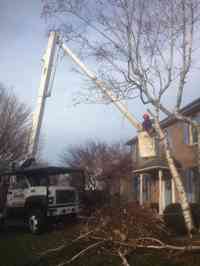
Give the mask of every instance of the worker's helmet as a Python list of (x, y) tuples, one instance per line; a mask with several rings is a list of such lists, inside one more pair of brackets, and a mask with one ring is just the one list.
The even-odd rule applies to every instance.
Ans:
[(144, 113), (143, 118), (145, 119), (149, 118), (149, 114), (148, 113)]

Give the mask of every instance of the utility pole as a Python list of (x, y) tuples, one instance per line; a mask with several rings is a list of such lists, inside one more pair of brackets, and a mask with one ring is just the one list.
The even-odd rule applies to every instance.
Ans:
[(50, 96), (48, 93), (48, 88), (51, 76), (51, 72), (54, 59), (54, 55), (56, 50), (56, 45), (58, 37), (57, 33), (53, 31), (51, 32), (50, 33), (47, 48), (44, 55), (43, 60), (42, 72), (38, 93), (37, 104), (35, 112), (33, 114), (32, 124), (32, 128), (29, 141), (28, 154), (28, 158), (35, 158), (38, 148), (40, 132), (44, 113), (45, 103), (46, 98)]

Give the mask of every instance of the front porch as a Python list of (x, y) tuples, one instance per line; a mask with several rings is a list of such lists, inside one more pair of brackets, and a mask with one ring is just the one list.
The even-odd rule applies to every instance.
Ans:
[(133, 171), (134, 175), (134, 189), (135, 199), (142, 205), (146, 205), (156, 209), (161, 216), (165, 208), (170, 204), (176, 202), (176, 191), (174, 182), (170, 174), (169, 169), (166, 163), (160, 160), (154, 160), (145, 164), (140, 168)]

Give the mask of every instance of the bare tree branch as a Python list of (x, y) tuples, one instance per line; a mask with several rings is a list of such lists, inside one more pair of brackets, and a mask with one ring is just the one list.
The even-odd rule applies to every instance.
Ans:
[(74, 261), (80, 257), (84, 255), (89, 251), (99, 246), (105, 242), (103, 239), (102, 241), (96, 242), (90, 245), (86, 248), (82, 250), (78, 253), (72, 257), (72, 258), (57, 265), (60, 266), (64, 266), (64, 265), (72, 263)]
[(13, 161), (20, 160), (26, 155), (28, 145), (28, 141), (30, 129), (30, 112), (29, 108), (22, 103), (16, 98), (14, 94), (10, 93), (10, 94), (6, 92), (6, 90), (2, 84), (0, 90), (1, 94), (0, 99), (0, 122), (1, 126), (0, 131), (0, 160), (9, 162)]

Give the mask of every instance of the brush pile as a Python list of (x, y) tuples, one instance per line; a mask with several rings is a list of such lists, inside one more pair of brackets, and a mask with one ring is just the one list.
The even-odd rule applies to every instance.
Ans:
[(120, 258), (123, 266), (130, 266), (129, 260), (132, 254), (138, 252), (142, 251), (143, 253), (156, 250), (162, 252), (162, 256), (166, 256), (167, 259), (169, 254), (182, 254), (188, 252), (199, 252), (200, 246), (198, 245), (191, 245), (191, 241), (182, 245), (177, 246), (172, 242), (170, 240), (170, 233), (166, 228), (164, 223), (157, 213), (149, 208), (142, 207), (138, 204), (133, 202), (127, 204), (123, 204), (119, 201), (115, 201), (114, 204), (98, 209), (88, 218), (86, 222), (80, 225), (80, 235), (73, 239), (70, 244), (62, 244), (58, 247), (47, 251), (42, 254), (40, 258), (56, 252), (60, 252), (74, 245), (78, 244), (79, 248), (76, 249), (76, 253), (59, 264), (59, 266), (70, 264), (81, 257), (86, 256), (90, 260), (92, 256), (100, 256), (104, 257), (107, 255), (108, 257), (112, 256)]
[(100, 237), (104, 239), (108, 239), (114, 241), (128, 241), (132, 239), (148, 238), (152, 238), (161, 240), (165, 240), (168, 238), (169, 234), (163, 222), (156, 212), (148, 208), (142, 207), (138, 204), (133, 202), (125, 205), (118, 204), (116, 202), (111, 206), (102, 208), (97, 210), (88, 220), (86, 224), (83, 228), (85, 232), (93, 232), (92, 235), (96, 237)]

